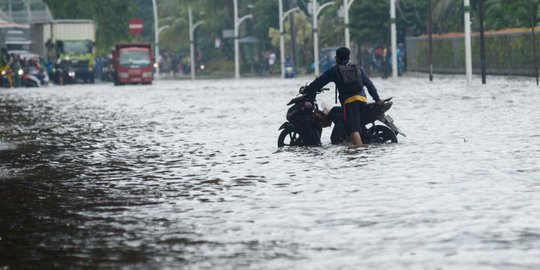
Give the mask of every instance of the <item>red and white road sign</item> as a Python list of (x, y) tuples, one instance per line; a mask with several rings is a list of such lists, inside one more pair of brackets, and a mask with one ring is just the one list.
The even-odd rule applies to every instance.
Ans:
[(130, 20), (128, 24), (128, 28), (131, 33), (137, 35), (135, 34), (140, 34), (144, 29), (144, 25), (142, 20), (138, 18), (134, 18)]

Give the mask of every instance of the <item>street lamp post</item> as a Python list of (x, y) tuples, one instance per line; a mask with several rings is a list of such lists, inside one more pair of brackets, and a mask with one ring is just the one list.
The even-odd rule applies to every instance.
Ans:
[(158, 20), (158, 16), (156, 0), (152, 0), (154, 17), (154, 30), (155, 38), (154, 36), (155, 46), (155, 60), (156, 66), (155, 64), (156, 70), (156, 78), (159, 78), (160, 71), (159, 62), (159, 37)]
[(398, 74), (397, 67), (397, 41), (396, 20), (396, 0), (391, 0), (390, 3), (390, 8), (391, 30), (391, 50), (392, 72), (392, 76), (393, 78), (397, 78)]
[(291, 9), (283, 13), (283, 0), (279, 0), (279, 20), (280, 42), (280, 48), (281, 70), (281, 78), (285, 78), (285, 58), (284, 31), (284, 27), (283, 25), (284, 21), (288, 15), (300, 9), (297, 7)]
[[(159, 44), (160, 43), (156, 42), (155, 51), (156, 70), (156, 78), (159, 78), (160, 71), (159, 62), (159, 55), (160, 57), (159, 50)], [(157, 30), (157, 38), (159, 39), (159, 34), (171, 26), (167, 25), (166, 25), (161, 27)]]
[(234, 34), (235, 44), (234, 42), (235, 50), (235, 78), (240, 78), (239, 49), (239, 27), (242, 22), (247, 19), (252, 19), (254, 15), (246, 15), (241, 18), (238, 18), (238, 9), (237, 0), (234, 0)]
[(28, 0), (23, 0), (23, 2), (26, 8), (27, 16), (27, 23), (30, 24), (32, 20), (31, 16), (31, 12), (30, 5), (28, 2)]
[(531, 29), (532, 41), (533, 55), (535, 71), (536, 82), (538, 86), (539, 84), (539, 74), (537, 62), (536, 43), (535, 31), (536, 23), (536, 12), (537, 8), (535, 8), (534, 9), (532, 0), (529, 0), (529, 7), (531, 14)]
[(205, 21), (200, 21), (194, 24), (193, 25), (193, 21), (191, 5), (190, 4), (188, 8), (189, 14), (189, 27), (190, 31), (189, 35), (190, 41), (190, 62), (191, 68), (190, 66), (191, 74), (191, 79), (194, 80), (195, 78), (195, 62), (194, 33), (195, 29)]
[(350, 35), (349, 16), (349, 10), (351, 6), (355, 0), (344, 0), (344, 13), (345, 33), (345, 47), (349, 48), (350, 50)]
[(481, 0), (478, 3), (479, 13), (480, 35), (480, 56), (481, 70), (482, 84), (486, 84), (486, 72), (485, 51), (485, 41), (484, 20), (484, 2), (485, 1)]
[(158, 28), (158, 16), (156, 0), (152, 0), (154, 17), (154, 21), (155, 47), (155, 60), (156, 74), (155, 78), (159, 78), (160, 73), (159, 60), (159, 35), (161, 32), (169, 27), (168, 25), (160, 28)]
[(467, 84), (469, 87), (472, 83), (472, 57), (471, 38), (471, 34), (470, 5), (470, 0), (464, 0), (464, 17), (465, 39), (465, 46), (466, 74)]
[(318, 1), (316, 0), (312, 0), (312, 10), (313, 28), (314, 50), (314, 57), (315, 71), (315, 75), (318, 76), (320, 72), (319, 67), (319, 58), (318, 37), (318, 16), (323, 9), (330, 6), (334, 4), (334, 1), (329, 2), (324, 4), (319, 7), (318, 5)]
[(432, 13), (432, 0), (429, 0), (428, 6), (429, 6), (428, 20), (428, 24), (429, 46), (428, 50), (429, 68), (429, 78), (430, 82), (433, 81), (433, 43), (432, 34), (433, 30)]

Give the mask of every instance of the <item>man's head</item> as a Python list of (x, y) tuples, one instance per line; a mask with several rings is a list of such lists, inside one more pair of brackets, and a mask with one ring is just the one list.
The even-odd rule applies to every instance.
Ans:
[(350, 57), (350, 51), (348, 48), (344, 47), (341, 47), (336, 50), (336, 54), (335, 59), (336, 57), (336, 62), (339, 64), (347, 63), (349, 61)]

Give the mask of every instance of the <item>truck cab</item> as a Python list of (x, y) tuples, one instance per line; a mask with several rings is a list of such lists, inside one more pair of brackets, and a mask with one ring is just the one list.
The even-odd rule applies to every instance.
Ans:
[(69, 68), (71, 71), (72, 80), (75, 81), (80, 80), (86, 82), (94, 83), (94, 67), (95, 63), (93, 50), (94, 46), (94, 42), (90, 40), (57, 40), (55, 45), (56, 51), (62, 66)]
[(113, 52), (113, 65), (114, 69), (113, 76), (114, 85), (131, 84), (151, 84), (153, 80), (153, 62), (151, 45), (143, 43), (127, 43), (123, 44), (117, 44)]

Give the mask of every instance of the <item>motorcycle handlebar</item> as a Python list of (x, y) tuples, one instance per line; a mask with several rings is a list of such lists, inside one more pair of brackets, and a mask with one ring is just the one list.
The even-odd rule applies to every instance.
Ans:
[[(327, 88), (322, 88), (318, 91), (316, 92), (320, 93), (325, 91), (329, 91), (331, 89)], [(301, 86), (303, 87), (300, 87), (299, 92), (300, 94), (304, 94), (305, 86)]]

